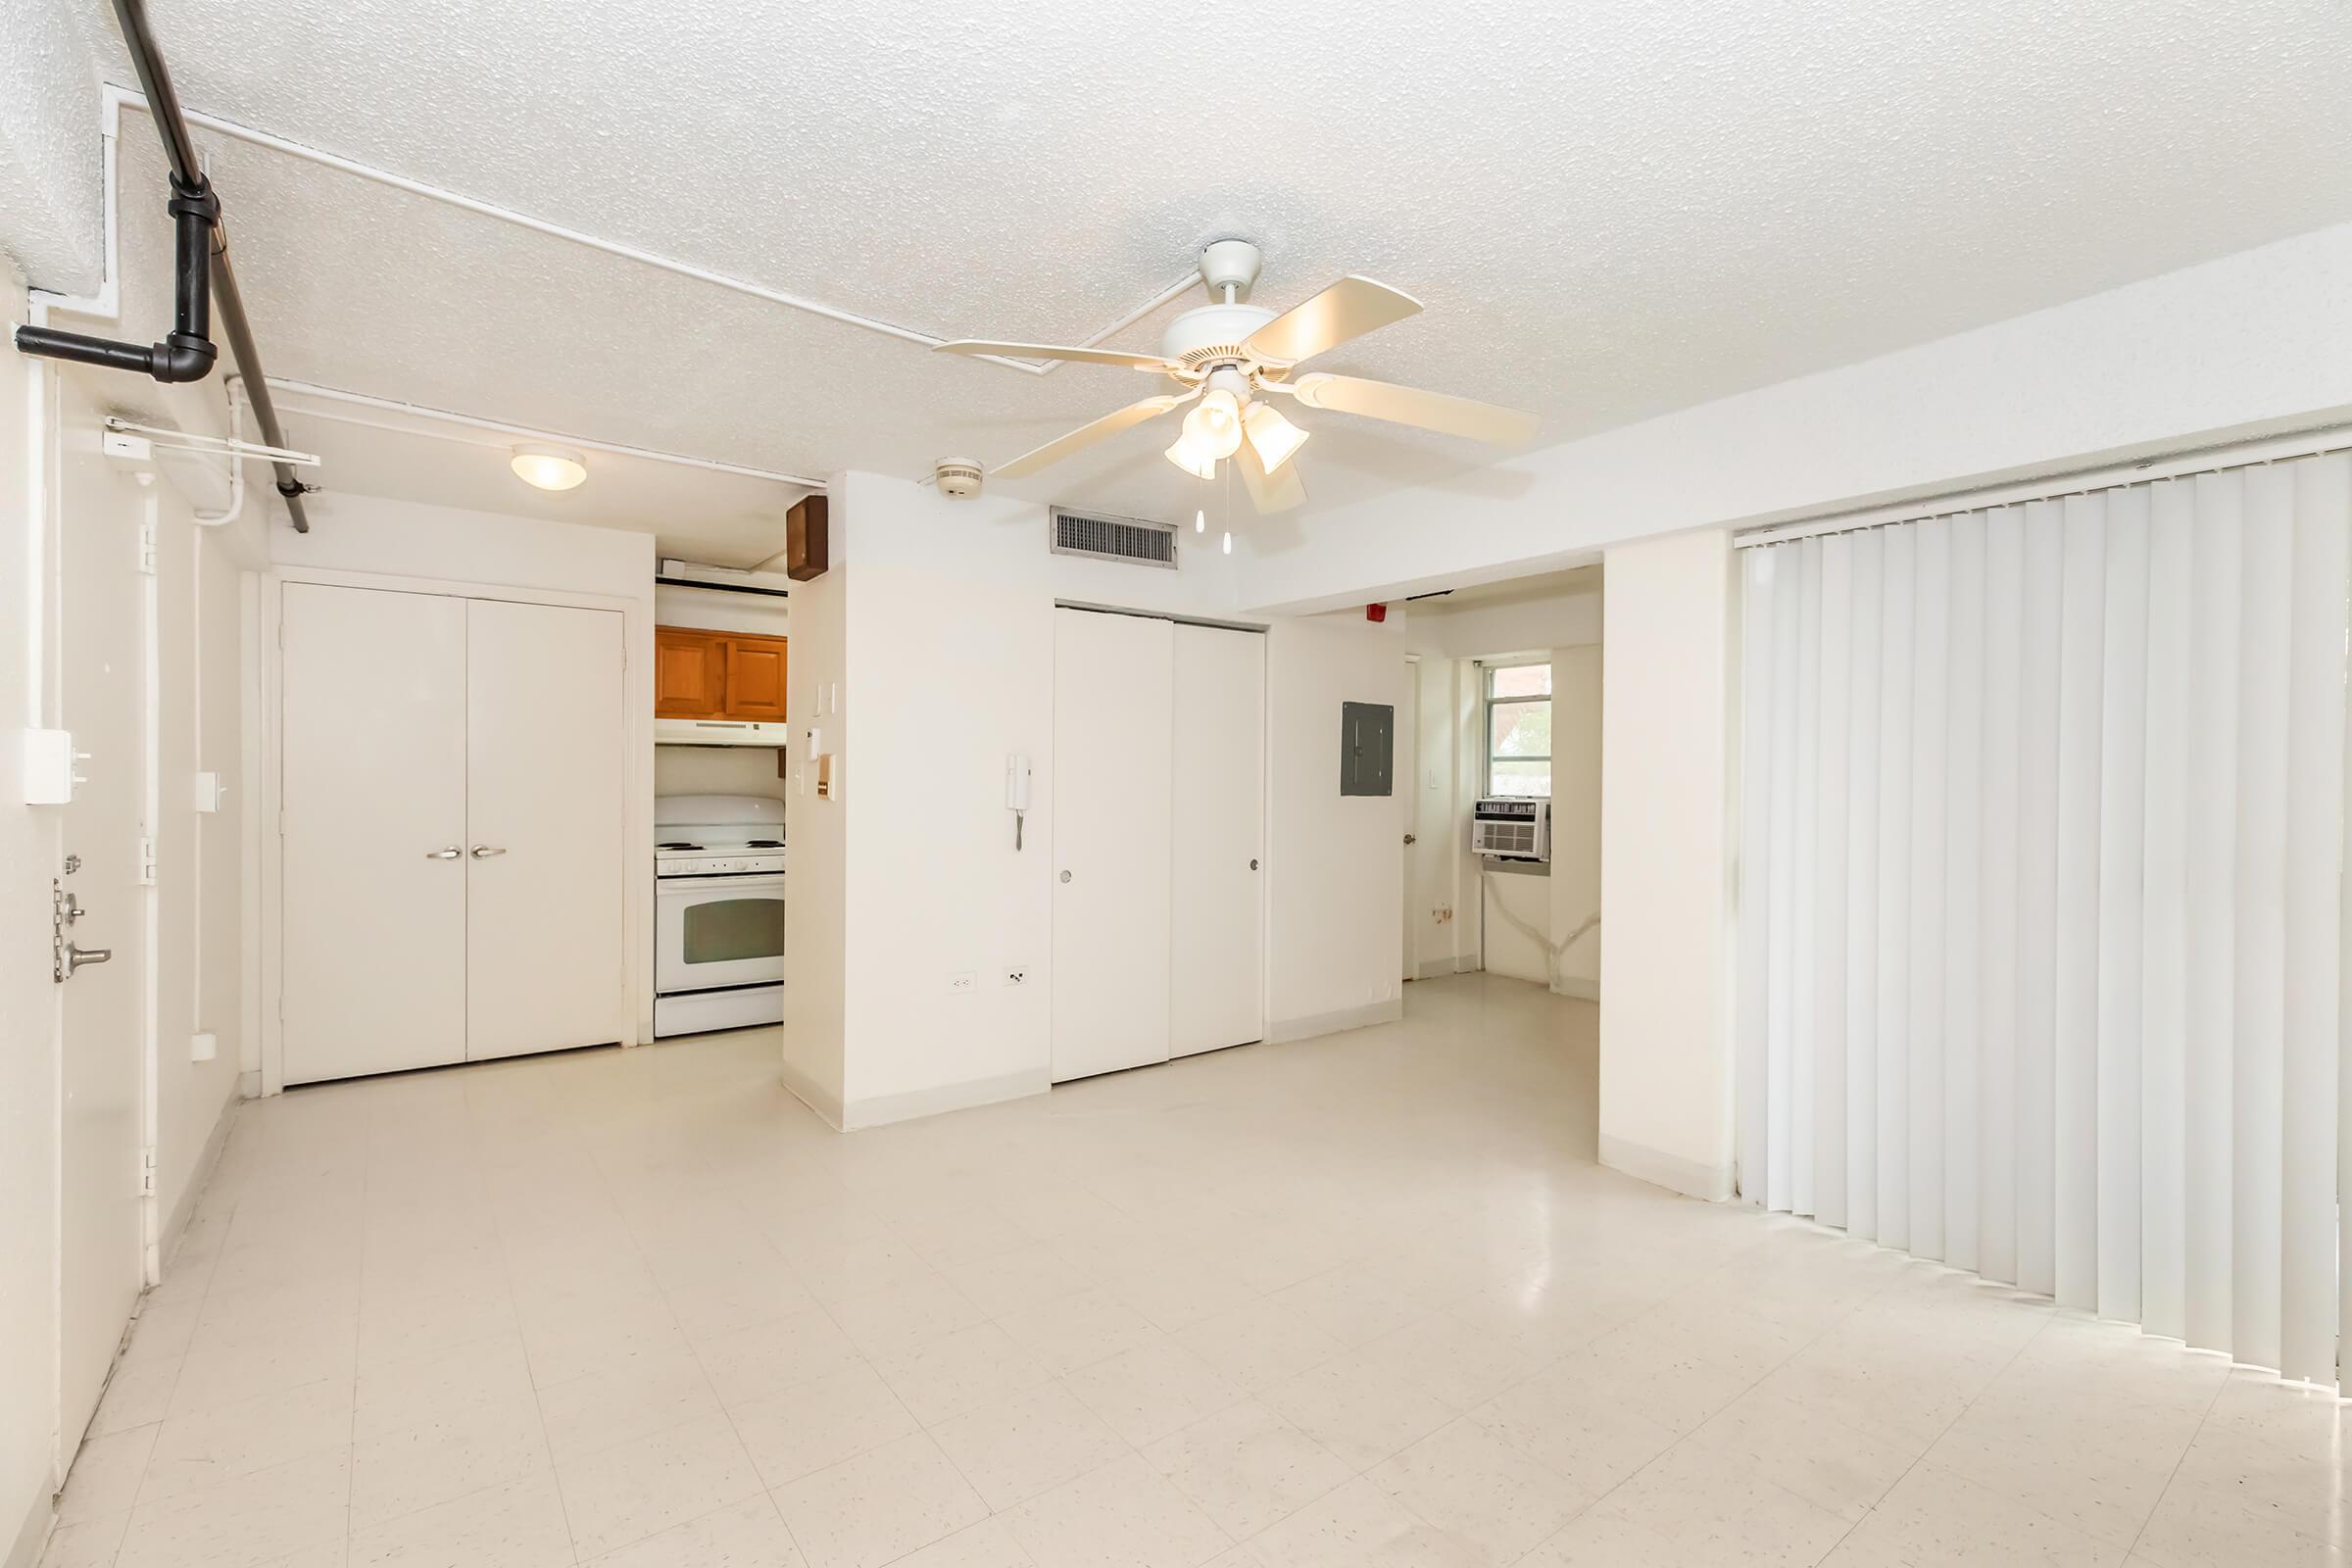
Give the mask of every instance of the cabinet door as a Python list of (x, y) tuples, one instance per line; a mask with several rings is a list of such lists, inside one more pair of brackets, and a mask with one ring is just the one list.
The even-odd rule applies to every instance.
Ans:
[(655, 668), (657, 717), (711, 717), (720, 715), (726, 691), (726, 650), (720, 634), (684, 628), (657, 627)]
[(781, 721), (786, 718), (787, 639), (737, 634), (725, 638), (723, 716), (733, 719)]
[(621, 614), (612, 612), (476, 599), (467, 603), (467, 742), (466, 1058), (474, 1060), (617, 1041), (624, 1036), (625, 858), (636, 850), (624, 837), (625, 731)]
[(281, 706), (281, 995), (284, 1078), (294, 1084), (457, 1062), (466, 1056), (466, 600), (446, 596), (298, 583), (283, 588)]
[(1170, 900), (1173, 631), (1170, 621), (1073, 610), (1055, 611), (1054, 729), (1052, 783), (1054, 870), (1051, 991), (1052, 1076), (1054, 1082), (1166, 1060), (1170, 1054)]
[(1262, 881), (1264, 788), (1264, 635), (1186, 624), (1176, 627), (1173, 716), (1171, 1054), (1183, 1055), (1259, 1040), (1263, 1033), (1263, 955)]

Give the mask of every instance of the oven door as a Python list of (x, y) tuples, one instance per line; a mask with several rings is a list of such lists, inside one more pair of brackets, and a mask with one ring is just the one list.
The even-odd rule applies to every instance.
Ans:
[(785, 927), (785, 876), (775, 875), (670, 878), (657, 882), (656, 990), (660, 995), (782, 981)]

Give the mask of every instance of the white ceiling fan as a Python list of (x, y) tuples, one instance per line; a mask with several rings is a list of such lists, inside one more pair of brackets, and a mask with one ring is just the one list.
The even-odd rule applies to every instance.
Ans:
[(1200, 253), (1200, 273), (1217, 302), (1186, 312), (1169, 324), (1158, 354), (967, 339), (939, 345), (939, 352), (1109, 365), (1164, 374), (1185, 388), (1131, 404), (994, 468), (997, 477), (1013, 478), (1041, 469), (1072, 453), (1185, 405), (1196, 404), (1165, 455), (1175, 466), (1202, 479), (1213, 479), (1218, 461), (1233, 460), (1258, 513), (1282, 512), (1302, 503), (1306, 495), (1292, 459), (1309, 435), (1281, 415), (1272, 398), (1494, 442), (1520, 442), (1533, 434), (1538, 421), (1532, 414), (1442, 393), (1320, 371), (1295, 373), (1299, 364), (1344, 342), (1420, 312), (1418, 300), (1371, 279), (1350, 273), (1284, 314), (1240, 302), (1260, 273), (1260, 252), (1251, 242), (1232, 238), (1211, 243)]

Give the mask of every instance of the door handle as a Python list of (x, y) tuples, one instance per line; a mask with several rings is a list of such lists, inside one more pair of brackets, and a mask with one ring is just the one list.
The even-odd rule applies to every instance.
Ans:
[(82, 949), (69, 942), (64, 949), (66, 977), (70, 978), (81, 966), (106, 963), (112, 959), (112, 949)]
[(1405, 846), (1413, 846), (1417, 841), (1417, 837), (1414, 833), (1408, 832), (1403, 835), (1402, 841)]
[(508, 851), (503, 847), (497, 847), (485, 845), (475, 845), (469, 852), (474, 858), (485, 858), (504, 855)]
[(459, 858), (463, 852), (459, 846), (449, 846), (437, 851), (425, 852), (425, 858), (445, 860)]

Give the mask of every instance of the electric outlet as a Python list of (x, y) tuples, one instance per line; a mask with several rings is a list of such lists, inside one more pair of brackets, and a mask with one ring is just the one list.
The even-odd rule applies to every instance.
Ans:
[(1022, 966), (1009, 966), (1003, 972), (1002, 983), (1006, 986), (1016, 987), (1026, 984), (1028, 970)]
[(976, 974), (971, 971), (960, 971), (951, 974), (949, 982), (950, 990), (958, 994), (968, 994), (976, 988)]

